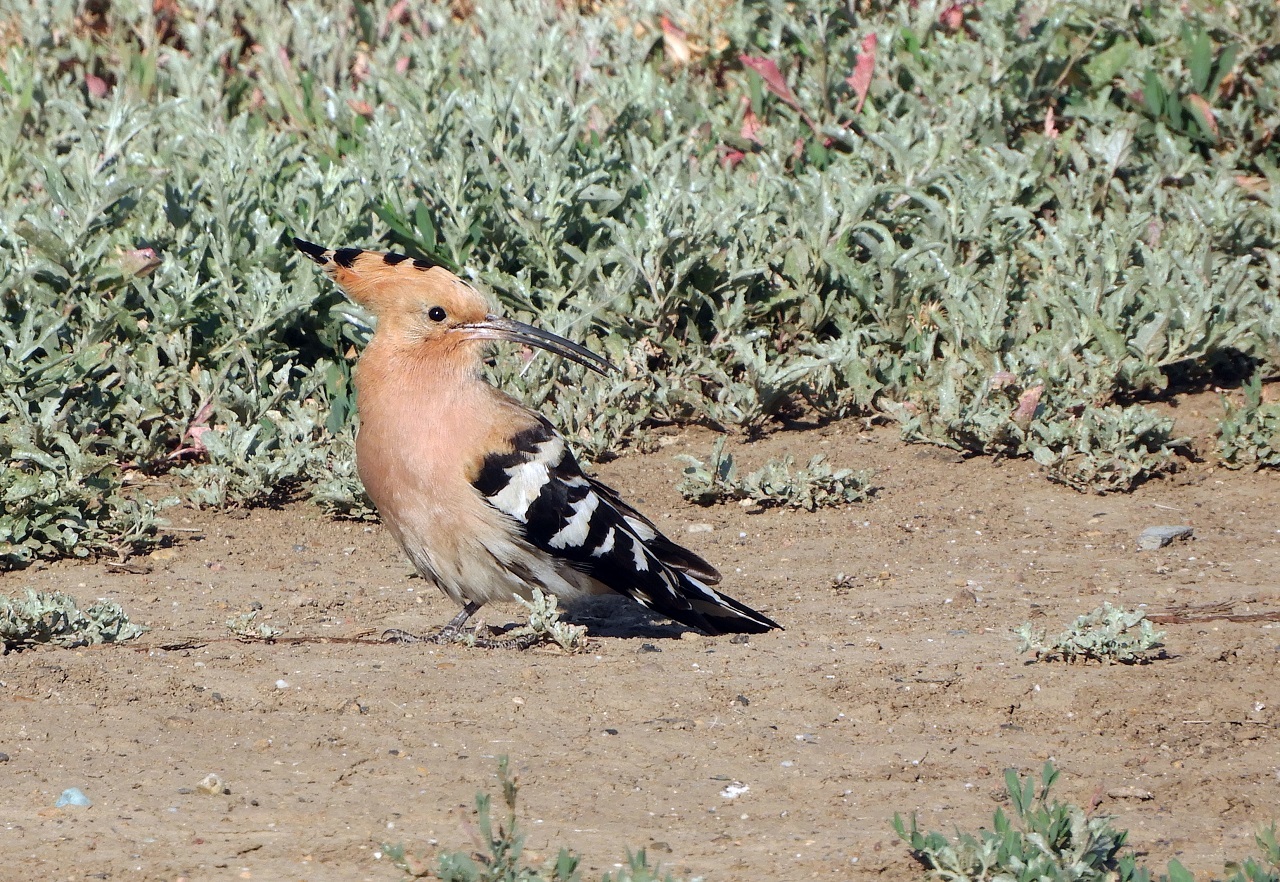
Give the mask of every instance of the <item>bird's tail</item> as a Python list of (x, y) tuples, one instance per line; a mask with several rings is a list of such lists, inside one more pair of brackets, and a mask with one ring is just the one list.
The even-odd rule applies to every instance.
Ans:
[(689, 583), (685, 595), (693, 615), (681, 615), (671, 612), (666, 613), (684, 624), (699, 628), (713, 635), (729, 633), (763, 633), (775, 629), (782, 630), (782, 626), (771, 619), (729, 596), (710, 588), (691, 576), (681, 573), (682, 580)]

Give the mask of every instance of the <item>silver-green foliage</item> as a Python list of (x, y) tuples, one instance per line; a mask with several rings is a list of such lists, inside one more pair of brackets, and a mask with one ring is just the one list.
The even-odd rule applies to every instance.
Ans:
[(905, 439), (930, 442), (968, 452), (999, 457), (1029, 455), (1042, 466), (1051, 479), (1083, 491), (1125, 491), (1147, 478), (1175, 469), (1175, 449), (1186, 441), (1172, 437), (1173, 421), (1140, 406), (1097, 406), (1070, 391), (1033, 381), (1024, 383), (1007, 372), (996, 372), (971, 393), (951, 376), (944, 378), (932, 407), (910, 404), (890, 406), (889, 411), (899, 419)]
[(1085, 882), (1147, 882), (1150, 874), (1137, 866), (1132, 856), (1119, 854), (1127, 841), (1127, 832), (1115, 828), (1107, 816), (1089, 817), (1080, 806), (1049, 800), (1049, 791), (1060, 773), (1049, 763), (1044, 764), (1038, 789), (1034, 775), (1022, 780), (1015, 769), (1005, 769), (1005, 780), (1012, 807), (1012, 818), (999, 807), (994, 814), (992, 829), (980, 829), (977, 834), (959, 833), (953, 840), (938, 832), (921, 832), (913, 816), (909, 828), (899, 815), (894, 816), (893, 827), (933, 878), (953, 882), (984, 882), (1049, 879)]
[[(506, 810), (506, 820), (493, 821), (490, 794), (480, 791), (476, 795), (476, 828), (472, 830), (473, 847), (469, 852), (445, 850), (439, 851), (436, 866), (407, 852), (403, 844), (383, 845), (384, 851), (395, 866), (412, 878), (431, 877), (446, 882), (581, 882), (580, 858), (567, 848), (561, 846), (556, 857), (539, 866), (530, 866), (523, 862), (524, 836), (519, 830), (516, 809), (518, 784), (510, 772), (508, 758), (504, 755), (498, 758), (498, 775)], [(648, 865), (645, 850), (628, 853), (627, 866), (615, 874), (605, 873), (601, 882), (677, 882), (671, 874), (660, 875), (659, 870)]]
[(1090, 659), (1109, 662), (1136, 663), (1148, 660), (1152, 651), (1161, 647), (1164, 633), (1155, 630), (1143, 611), (1130, 611), (1105, 602), (1100, 608), (1078, 617), (1069, 629), (1050, 639), (1044, 629), (1037, 630), (1027, 623), (1014, 630), (1020, 639), (1019, 652), (1034, 651), (1038, 660), (1062, 659), (1069, 662), (1081, 659)]
[(721, 502), (748, 500), (763, 506), (786, 506), (814, 511), (818, 508), (843, 505), (864, 500), (876, 490), (870, 485), (871, 472), (848, 469), (833, 470), (821, 454), (813, 456), (806, 467), (795, 469), (793, 457), (771, 460), (759, 469), (740, 476), (732, 454), (725, 452), (726, 439), (722, 436), (713, 445), (710, 462), (705, 463), (688, 454), (676, 457), (685, 464), (684, 477), (677, 488), (684, 498), (702, 505), (709, 505)]
[[(1005, 780), (1012, 807), (1012, 818), (999, 807), (994, 814), (992, 829), (980, 829), (976, 835), (960, 832), (952, 839), (938, 832), (921, 832), (913, 816), (909, 827), (898, 814), (892, 822), (899, 837), (906, 841), (916, 858), (927, 868), (929, 878), (951, 882), (1029, 882), (1033, 880), (1073, 880), (1077, 882), (1151, 882), (1152, 872), (1139, 864), (1131, 854), (1122, 854), (1128, 839), (1127, 831), (1115, 828), (1110, 817), (1087, 814), (1081, 806), (1049, 800), (1049, 792), (1060, 772), (1050, 763), (1044, 764), (1038, 789), (1033, 775), (1023, 780), (1014, 769), (1005, 769)], [(1255, 836), (1263, 859), (1226, 864), (1225, 882), (1280, 882), (1280, 851), (1274, 822)], [(1167, 874), (1156, 876), (1158, 882), (1194, 882), (1194, 877), (1176, 860), (1169, 861)]]
[[(177, 471), (185, 493), (202, 503), (247, 504), (298, 491), (353, 517), (370, 512), (350, 465), (351, 363), (370, 327), (287, 243), (294, 233), (325, 244), (399, 248), (434, 257), (495, 294), (507, 311), (599, 347), (625, 370), (603, 379), (540, 354), (527, 363), (504, 352), (493, 377), (547, 414), (591, 457), (655, 422), (695, 421), (750, 430), (799, 407), (829, 418), (906, 404), (929, 416), (921, 437), (960, 444), (944, 395), (971, 402), (998, 371), (1046, 386), (1056, 406), (1043, 412), (1051, 472), (1074, 486), (1114, 490), (1168, 466), (1164, 428), (1141, 429), (1145, 411), (1083, 419), (1076, 409), (1118, 407), (1117, 396), (1161, 390), (1171, 365), (1207, 362), (1229, 350), (1280, 365), (1280, 313), (1271, 305), (1280, 282), (1280, 180), (1264, 134), (1280, 125), (1280, 64), (1270, 50), (1280, 13), (1266, 0), (1187, 11), (1169, 4), (991, 2), (967, 8), (964, 29), (940, 27), (941, 1), (873, 5), (865, 14), (835, 0), (716, 5), (648, 0), (593, 12), (574, 4), (475, 4), (474, 21), (455, 23), (449, 5), (198, 0), (172, 8), (134, 0), (94, 6), (55, 0), (0, 7), (0, 381), (0, 482), (21, 484), (22, 520), (7, 521), (3, 564), (148, 540), (155, 513), (121, 489), (133, 475)], [(682, 66), (662, 48), (660, 16), (679, 22), (707, 52)], [(880, 38), (869, 92), (860, 112), (846, 80), (869, 34)], [(771, 59), (792, 96), (785, 100), (739, 56)]]
[(0, 595), (0, 645), (5, 653), (39, 644), (51, 644), (68, 648), (98, 644), (120, 642), (138, 637), (148, 629), (131, 621), (120, 605), (110, 600), (99, 600), (83, 611), (73, 598), (61, 592), (39, 592), (28, 588), (24, 597), (14, 598)]
[(1225, 405), (1225, 414), (1221, 421), (1218, 449), (1222, 463), (1232, 468), (1275, 468), (1280, 467), (1280, 403), (1263, 403), (1261, 375), (1256, 373), (1244, 386), (1244, 405), (1237, 406), (1228, 401)]
[[(533, 587), (531, 599), (527, 600), (517, 596), (516, 601), (523, 606), (528, 614), (527, 622), (504, 632), (493, 639), (516, 648), (526, 648), (541, 644), (555, 644), (568, 653), (584, 652), (587, 647), (587, 629), (583, 626), (570, 624), (561, 620), (557, 597)], [(481, 638), (475, 629), (459, 630), (453, 637), (454, 642), (474, 647)]]

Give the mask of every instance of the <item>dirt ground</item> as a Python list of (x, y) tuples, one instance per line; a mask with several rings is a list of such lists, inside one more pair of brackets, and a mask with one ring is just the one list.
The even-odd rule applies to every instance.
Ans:
[[(922, 829), (977, 829), (1003, 800), (1002, 769), (1037, 770), (1050, 758), (1063, 770), (1056, 795), (1114, 816), (1153, 869), (1176, 857), (1196, 874), (1221, 874), (1223, 861), (1253, 855), (1256, 828), (1280, 817), (1280, 622), (1215, 619), (1164, 626), (1167, 657), (1144, 666), (1028, 662), (1010, 629), (1030, 620), (1055, 632), (1105, 601), (1153, 611), (1223, 602), (1237, 615), (1280, 611), (1280, 477), (1197, 465), (1124, 496), (1086, 496), (1048, 482), (1029, 461), (962, 460), (945, 449), (900, 444), (895, 431), (850, 422), (735, 446), (741, 466), (821, 451), (836, 465), (875, 469), (879, 495), (869, 503), (815, 513), (687, 505), (676, 492), (680, 451), (707, 457), (713, 436), (700, 431), (672, 434), (655, 454), (628, 454), (596, 472), (725, 573), (725, 590), (785, 624), (786, 630), (740, 642), (688, 633), (612, 602), (576, 611), (597, 640), (588, 655), (368, 643), (244, 643), (230, 637), (225, 620), (251, 609), (290, 638), (375, 637), (390, 626), (423, 632), (443, 624), (455, 608), (416, 578), (381, 526), (329, 521), (307, 504), (233, 514), (172, 510), (175, 544), (137, 561), (141, 573), (67, 562), (0, 576), (0, 591), (65, 589), (83, 602), (109, 596), (153, 630), (134, 644), (79, 651), (44, 649), (7, 655), (0, 670), (0, 876), (7, 880), (391, 880), (401, 878), (379, 849), (401, 841), (415, 853), (468, 846), (467, 821), (477, 788), (497, 793), (495, 756), (507, 754), (519, 776), (528, 850), (545, 856), (562, 844), (577, 848), (595, 879), (640, 846), (672, 873), (712, 880), (918, 878), (922, 872), (889, 826), (894, 813), (918, 813)], [(1135, 538), (1146, 526), (1190, 524), (1195, 538), (1157, 551), (1136, 551)], [(1207, 440), (1218, 396), (1183, 398), (1179, 427)], [(54, 808), (60, 792), (78, 786), (93, 807)], [(228, 791), (209, 796), (196, 786), (213, 772)], [(487, 609), (492, 624), (516, 620), (517, 607)]]

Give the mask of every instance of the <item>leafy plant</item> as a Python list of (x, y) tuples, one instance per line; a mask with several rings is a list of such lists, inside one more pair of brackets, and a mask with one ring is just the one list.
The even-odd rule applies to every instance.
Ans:
[[(408, 854), (402, 844), (383, 846), (383, 850), (393, 864), (414, 879), (430, 875), (445, 882), (580, 882), (579, 857), (563, 846), (555, 858), (536, 868), (523, 862), (524, 838), (518, 827), (516, 808), (518, 786), (515, 778), (510, 774), (508, 757), (498, 757), (498, 775), (507, 812), (505, 821), (494, 822), (491, 811), (491, 796), (481, 791), (476, 796), (476, 828), (469, 828), (476, 849), (469, 854), (459, 851), (440, 851), (434, 871), (426, 861)], [(644, 850), (628, 854), (627, 866), (616, 874), (604, 873), (603, 882), (676, 882), (670, 874), (660, 875), (657, 869), (649, 867)]]
[(1219, 424), (1218, 450), (1223, 464), (1231, 468), (1273, 468), (1280, 467), (1280, 403), (1263, 403), (1261, 375), (1256, 373), (1243, 387), (1244, 399), (1243, 406), (1237, 406), (1228, 399), (1224, 399), (1225, 414)]
[[(1049, 792), (1061, 773), (1048, 761), (1041, 771), (1039, 788), (1033, 775), (1023, 780), (1015, 769), (1005, 769), (1005, 782), (1012, 806), (1012, 818), (999, 807), (994, 814), (992, 829), (980, 829), (977, 834), (960, 833), (952, 840), (938, 832), (921, 832), (913, 815), (909, 828), (899, 814), (893, 820), (894, 831), (909, 845), (915, 858), (927, 868), (929, 877), (950, 882), (986, 882), (1049, 879), (1085, 882), (1150, 882), (1153, 874), (1130, 855), (1121, 853), (1128, 841), (1128, 832), (1114, 828), (1111, 817), (1088, 816), (1080, 806), (1049, 800)], [(1250, 858), (1242, 864), (1227, 864), (1227, 882), (1274, 882), (1280, 878), (1280, 852), (1273, 825), (1258, 832), (1257, 843), (1263, 854), (1263, 864)], [(1172, 860), (1158, 882), (1194, 882), (1193, 876), (1177, 860)]]
[[(542, 591), (534, 587), (530, 601), (517, 596), (515, 600), (528, 612), (528, 621), (494, 638), (502, 643), (521, 648), (550, 643), (558, 646), (567, 653), (576, 653), (585, 651), (587, 647), (587, 631), (585, 627), (561, 622), (557, 596)], [(462, 630), (455, 634), (453, 641), (474, 646), (480, 637), (475, 630)]]
[[(235, 0), (172, 13), (139, 3), (47, 4), (40, 15), (7, 19), (0, 62), (0, 468), (0, 567), (20, 566), (38, 557), (126, 551), (155, 541), (157, 506), (125, 488), (160, 475), (199, 505), (253, 505), (297, 494), (341, 516), (372, 516), (350, 462), (355, 413), (351, 371), (371, 324), (289, 248), (289, 238), (408, 251), (456, 268), (506, 312), (603, 349), (624, 371), (603, 379), (545, 356), (499, 350), (490, 374), (502, 387), (542, 408), (588, 458), (605, 456), (664, 422), (758, 431), (803, 412), (824, 419), (889, 412), (912, 438), (994, 456), (1037, 456), (1050, 476), (1080, 490), (1122, 490), (1176, 466), (1178, 446), (1165, 420), (1132, 402), (1165, 393), (1170, 371), (1241, 356), (1266, 370), (1280, 365), (1278, 178), (1271, 139), (1280, 123), (1280, 77), (1272, 40), (1280, 13), (1268, 0), (1182, 7), (1148, 3), (849, 4), (827, 0), (717, 4), (639, 0), (621, 12), (594, 3), (520, 7), (500, 16), (481, 5), (291, 2), (287, 28), (272, 7)], [(1017, 377), (1020, 395), (1042, 384), (1044, 406), (1027, 426), (1009, 418), (1018, 403), (982, 384), (1002, 371)]]
[(0, 595), (0, 643), (5, 653), (47, 643), (67, 648), (131, 640), (146, 632), (147, 628), (131, 622), (119, 604), (108, 600), (99, 600), (83, 611), (73, 598), (61, 592), (38, 592), (28, 588), (25, 597), (15, 599)]
[(726, 439), (722, 436), (713, 445), (710, 463), (705, 463), (689, 455), (681, 455), (676, 458), (685, 463), (684, 477), (678, 487), (679, 492), (688, 500), (704, 505), (728, 501), (748, 500), (764, 506), (786, 506), (813, 511), (822, 507), (843, 505), (864, 500), (876, 491), (870, 484), (871, 472), (842, 469), (833, 471), (821, 454), (813, 456), (807, 466), (793, 471), (794, 461), (790, 456), (768, 462), (765, 466), (746, 475), (739, 475), (732, 454), (725, 452)]
[(1037, 631), (1028, 622), (1014, 631), (1020, 638), (1019, 652), (1035, 651), (1037, 660), (1061, 659), (1069, 662), (1085, 659), (1133, 664), (1148, 661), (1152, 651), (1160, 648), (1164, 633), (1155, 631), (1144, 611), (1129, 611), (1105, 602), (1101, 607), (1076, 619), (1071, 628), (1049, 640), (1044, 630)]

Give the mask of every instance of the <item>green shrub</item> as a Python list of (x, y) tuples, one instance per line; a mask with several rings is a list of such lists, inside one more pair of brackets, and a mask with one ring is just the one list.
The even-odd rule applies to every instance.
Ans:
[[(937, 832), (922, 833), (913, 816), (909, 829), (901, 817), (895, 814), (893, 825), (900, 838), (907, 842), (914, 856), (927, 870), (930, 878), (952, 882), (1005, 882), (1009, 880), (1075, 880), (1079, 882), (1151, 882), (1151, 871), (1136, 864), (1134, 856), (1121, 853), (1128, 841), (1128, 832), (1114, 828), (1111, 818), (1100, 816), (1089, 817), (1080, 806), (1049, 800), (1049, 792), (1060, 773), (1048, 762), (1041, 771), (1039, 791), (1032, 775), (1023, 781), (1015, 769), (1005, 770), (1005, 780), (1012, 806), (1012, 818), (999, 807), (994, 814), (992, 829), (980, 829), (977, 834), (958, 833), (953, 840)], [(1280, 852), (1274, 824), (1260, 831), (1256, 838), (1264, 862), (1247, 859), (1244, 864), (1227, 864), (1227, 882), (1280, 882)], [(1193, 876), (1176, 860), (1172, 860), (1158, 882), (1194, 882)]]
[[(524, 837), (518, 830), (516, 807), (518, 788), (516, 780), (509, 772), (508, 758), (502, 755), (498, 760), (498, 775), (507, 812), (506, 819), (495, 824), (491, 812), (491, 797), (483, 792), (476, 792), (476, 829), (472, 831), (475, 847), (471, 853), (443, 850), (438, 854), (436, 868), (432, 870), (428, 863), (407, 853), (403, 845), (383, 845), (383, 849), (389, 859), (410, 877), (419, 878), (430, 875), (444, 882), (580, 882), (579, 857), (563, 846), (555, 858), (536, 868), (523, 863)], [(605, 873), (602, 882), (677, 882), (670, 874), (660, 875), (658, 869), (649, 867), (644, 849), (627, 855), (627, 866), (615, 874)]]
[(1050, 640), (1044, 630), (1036, 630), (1028, 622), (1014, 631), (1020, 638), (1019, 652), (1035, 651), (1037, 661), (1059, 659), (1072, 662), (1082, 658), (1108, 662), (1135, 663), (1149, 661), (1153, 650), (1160, 648), (1164, 633), (1155, 631), (1143, 610), (1131, 611), (1105, 602), (1101, 607), (1076, 619), (1070, 628)]
[(145, 627), (132, 623), (120, 605), (112, 601), (100, 600), (85, 610), (81, 610), (72, 597), (61, 592), (37, 592), (28, 588), (25, 597), (17, 599), (0, 596), (0, 645), (5, 653), (47, 643), (69, 648), (98, 644), (119, 642), (136, 638), (146, 631)]
[(820, 507), (837, 506), (864, 500), (876, 490), (870, 484), (870, 471), (832, 470), (821, 454), (813, 456), (807, 466), (793, 471), (794, 461), (790, 456), (770, 461), (758, 470), (739, 476), (733, 455), (725, 452), (725, 439), (722, 435), (713, 445), (710, 463), (705, 463), (689, 455), (681, 455), (676, 458), (685, 464), (684, 476), (678, 488), (683, 498), (704, 505), (728, 501), (749, 501), (764, 506), (786, 506), (813, 511)]
[(1244, 402), (1242, 408), (1224, 400), (1225, 414), (1220, 423), (1218, 449), (1223, 464), (1233, 468), (1273, 468), (1280, 467), (1280, 403), (1262, 403), (1262, 387), (1260, 374), (1255, 374), (1244, 386)]
[[(659, 424), (692, 422), (755, 432), (802, 410), (822, 419), (885, 411), (903, 420), (907, 436), (1044, 461), (1051, 476), (1079, 489), (1123, 490), (1173, 464), (1168, 425), (1131, 401), (1164, 390), (1170, 370), (1235, 357), (1280, 366), (1278, 178), (1269, 136), (1280, 124), (1280, 63), (1268, 46), (1280, 13), (1268, 0), (1219, 5), (991, 2), (939, 9), (939, 4), (693, 3), (476, 7), (471, 24), (453, 24), (454, 6), (300, 0), (280, 9), (241, 1), (158, 10), (143, 0), (93, 6), (58, 0), (4, 21), (0, 56), (0, 461), (31, 514), (6, 523), (4, 565), (151, 541), (155, 510), (120, 490), (137, 476), (172, 472), (189, 500), (246, 506), (285, 492), (307, 495), (337, 513), (364, 518), (370, 510), (350, 466), (351, 361), (370, 334), (367, 319), (295, 255), (289, 237), (430, 254), (493, 293), (506, 311), (591, 343), (625, 369), (601, 379), (542, 355), (527, 362), (503, 351), (491, 371), (501, 385), (540, 408), (591, 458)], [(987, 379), (1003, 372), (1045, 390), (1046, 407), (1027, 428), (982, 416)], [(658, 26), (663, 15), (689, 33), (683, 45)]]

